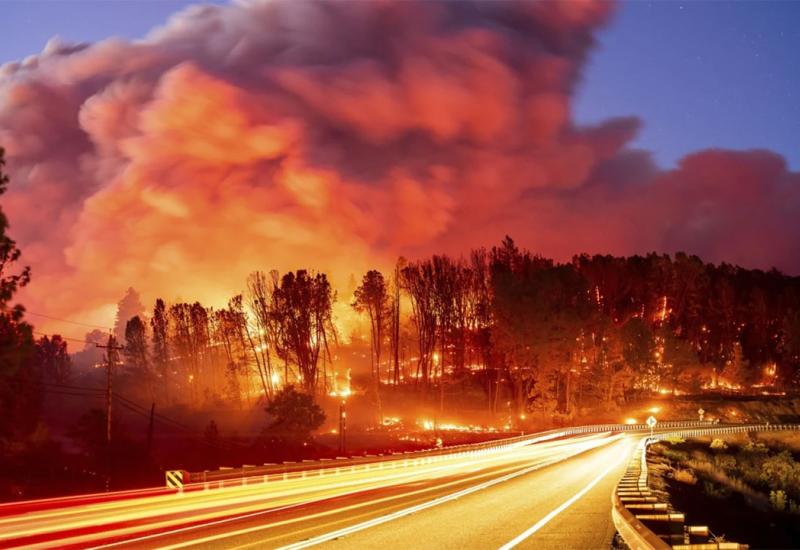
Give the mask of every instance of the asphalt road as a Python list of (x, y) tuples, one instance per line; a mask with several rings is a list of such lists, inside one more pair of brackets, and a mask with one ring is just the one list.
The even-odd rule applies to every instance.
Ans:
[(404, 461), (291, 480), (174, 495), (154, 496), (36, 511), (0, 518), (0, 547), (85, 548), (302, 548), (311, 546), (349, 548), (458, 548), (608, 548), (613, 532), (610, 495), (639, 436), (602, 434), (546, 442), (429, 461)]

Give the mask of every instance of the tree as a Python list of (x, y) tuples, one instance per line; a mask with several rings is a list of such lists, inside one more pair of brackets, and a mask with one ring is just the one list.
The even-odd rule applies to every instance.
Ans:
[(434, 290), (429, 271), (430, 267), (420, 262), (416, 262), (406, 265), (401, 271), (401, 285), (411, 298), (412, 310), (412, 320), (416, 329), (419, 352), (416, 371), (416, 382), (422, 384), (423, 390), (427, 389), (432, 369), (433, 357), (436, 341), (436, 313), (434, 303)]
[(278, 356), (297, 367), (304, 390), (313, 395), (317, 392), (319, 375), (318, 364), (321, 351), (330, 359), (328, 344), (330, 340), (335, 340), (336, 336), (332, 321), (332, 306), (335, 295), (325, 274), (320, 273), (312, 274), (305, 270), (300, 270), (288, 273), (281, 278), (280, 285), (273, 288), (271, 309), (277, 326), (276, 348)]
[(589, 310), (585, 280), (571, 264), (554, 265), (552, 261), (518, 249), (510, 238), (506, 238), (502, 245), (492, 250), (491, 260), (494, 330), (492, 334), (496, 350), (502, 357), (503, 375), (509, 386), (516, 415), (533, 406), (543, 412), (562, 412), (569, 413), (574, 391), (571, 382), (571, 361), (581, 329)]
[(71, 368), (71, 360), (67, 348), (67, 342), (59, 335), (54, 335), (50, 338), (43, 336), (37, 341), (36, 346), (37, 363), (44, 376), (54, 381), (58, 384), (64, 384), (67, 380), (69, 376)]
[(360, 313), (367, 313), (370, 323), (371, 345), (371, 364), (377, 403), (379, 422), (382, 423), (382, 415), (380, 395), (380, 365), (383, 336), (390, 315), (389, 306), (389, 299), (386, 284), (382, 274), (375, 270), (370, 270), (364, 276), (361, 284), (354, 292), (354, 301), (351, 306)]
[(622, 353), (626, 362), (633, 371), (637, 373), (641, 385), (648, 388), (654, 387), (655, 381), (653, 367), (656, 350), (654, 337), (651, 328), (639, 317), (633, 317), (623, 325), (620, 336), (622, 341)]
[(158, 377), (161, 379), (161, 388), (166, 399), (169, 400), (170, 396), (169, 387), (170, 384), (168, 338), (168, 320), (166, 306), (163, 300), (159, 298), (156, 301), (153, 311), (153, 315), (150, 321), (152, 332), (152, 356), (154, 367)]
[(261, 271), (257, 271), (250, 274), (247, 282), (249, 303), (256, 329), (250, 332), (245, 319), (244, 327), (262, 384), (267, 397), (271, 396), (274, 391), (273, 376), (272, 352), (275, 347), (275, 336), (279, 333), (275, 323), (275, 317), (271, 309), (272, 301), (272, 291), (277, 286), (278, 272), (270, 272), (271, 280)]
[(298, 392), (293, 386), (289, 385), (277, 392), (269, 403), (265, 410), (272, 420), (267, 431), (273, 434), (290, 439), (301, 440), (308, 440), (311, 432), (319, 428), (324, 422), (326, 417), (321, 408), (315, 403), (312, 394)]
[(663, 373), (668, 376), (671, 382), (672, 393), (676, 393), (683, 373), (693, 365), (699, 362), (697, 356), (691, 348), (690, 343), (677, 337), (673, 332), (665, 329), (660, 337), (661, 349), (662, 356), (661, 359), (665, 372)]
[(153, 399), (155, 391), (153, 383), (154, 382), (149, 362), (145, 324), (139, 316), (134, 316), (126, 323), (125, 332), (125, 339), (126, 343), (124, 353), (126, 360), (126, 366), (130, 374), (142, 382), (147, 391), (148, 395)]
[(391, 310), (390, 315), (390, 346), (393, 368), (393, 378), (395, 385), (400, 384), (400, 358), (401, 306), (400, 298), (401, 284), (401, 270), (407, 263), (404, 257), (399, 257), (395, 265), (394, 274), (392, 280), (392, 297), (390, 306)]
[[(18, 289), (25, 286), (30, 281), (30, 271), (27, 266), (17, 270), (17, 263), (21, 255), (21, 251), (7, 233), (9, 225), (4, 212), (0, 208), (0, 445), (9, 440), (26, 435), (36, 426), (41, 399), (38, 374), (34, 368), (35, 351), (32, 326), (24, 321), (24, 309), (20, 304), (12, 305), (11, 302)], [(0, 195), (5, 193), (9, 180), (3, 171), (5, 164), (4, 150), (0, 147)]]
[(126, 324), (133, 316), (138, 316), (144, 320), (144, 306), (141, 301), (139, 293), (130, 286), (118, 304), (114, 328), (114, 334), (118, 342), (124, 343), (125, 331)]

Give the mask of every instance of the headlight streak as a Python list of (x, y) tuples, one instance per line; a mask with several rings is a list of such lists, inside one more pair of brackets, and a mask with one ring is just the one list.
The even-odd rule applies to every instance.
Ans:
[[(614, 440), (605, 434), (595, 434), (587, 437), (543, 442), (533, 445), (510, 445), (503, 449), (482, 450), (466, 456), (444, 456), (431, 460), (403, 458), (372, 465), (369, 469), (346, 470), (308, 477), (188, 493), (163, 495), (123, 501), (71, 507), (65, 510), (42, 511), (0, 519), (0, 543), (6, 545), (26, 536), (52, 536), (44, 545), (84, 544), (184, 525), (190, 522), (204, 522), (199, 528), (217, 522), (242, 520), (242, 515), (272, 513), (284, 509), (374, 489), (379, 489), (473, 472), (493, 467), (505, 467), (505, 471), (520, 467), (521, 463), (552, 455), (556, 461)], [(99, 525), (111, 527), (100, 532), (80, 534), (76, 530), (94, 528)], [(466, 482), (462, 479), (423, 490), (419, 493)], [(400, 498), (412, 493), (405, 492), (388, 498)], [(129, 525), (139, 521), (142, 525)], [(169, 516), (181, 514), (178, 518)]]
[[(293, 544), (281, 547), (277, 550), (298, 550), (310, 547), (373, 527), (459, 498), (521, 476), (563, 460), (563, 458), (557, 457), (544, 463), (535, 465), (473, 486), (418, 505), (407, 508), (345, 528)], [(570, 454), (572, 456), (600, 445), (596, 444)], [(614, 440), (618, 439), (622, 436), (616, 436)]]
[(510, 550), (522, 542), (541, 529), (555, 517), (581, 498), (614, 469), (618, 467), (630, 454), (631, 446), (627, 446), (616, 460), (595, 478), (578, 492), (556, 508), (550, 512), (528, 529), (498, 549), (500, 550)]
[[(105, 519), (113, 512), (119, 512), (127, 509), (132, 512), (142, 508), (151, 510), (150, 515), (157, 516), (181, 511), (190, 506), (194, 509), (205, 503), (223, 505), (247, 503), (267, 498), (288, 497), (306, 493), (310, 489), (316, 491), (353, 486), (370, 482), (398, 480), (415, 476), (423, 478), (429, 474), (444, 471), (451, 474), (453, 465), (465, 467), (471, 464), (480, 467), (485, 464), (498, 461), (505, 462), (515, 457), (508, 454), (522, 447), (532, 453), (543, 452), (555, 447), (567, 445), (576, 445), (575, 439), (541, 443), (533, 446), (518, 443), (499, 450), (493, 449), (478, 452), (470, 456), (443, 456), (433, 462), (424, 458), (407, 459), (408, 467), (399, 463), (407, 462), (401, 459), (363, 466), (356, 466), (354, 470), (344, 469), (337, 473), (332, 472), (322, 476), (316, 475), (263, 484), (241, 485), (191, 493), (179, 493), (129, 501), (106, 503), (74, 508), (29, 514), (23, 517), (11, 517), (0, 519), (0, 525), (6, 533), (0, 534), (0, 540), (11, 538), (7, 531), (12, 529), (15, 523), (36, 521), (57, 520), (59, 527), (77, 528), (83, 525), (94, 525), (95, 520)], [(65, 517), (78, 516), (84, 520), (79, 523), (65, 523)], [(117, 517), (123, 521), (141, 517), (140, 515), (123, 515)], [(16, 536), (35, 534), (36, 530), (12, 533)], [(332, 480), (329, 485), (320, 485), (319, 481)], [(595, 439), (597, 434), (579, 441)], [(96, 514), (96, 518), (85, 517), (88, 514)]]
[[(396, 519), (466, 495), (556, 463), (581, 453), (619, 440), (621, 435), (610, 437), (587, 437), (591, 441), (573, 442), (558, 442), (570, 447), (550, 459), (530, 467), (510, 466), (499, 472), (494, 472), (488, 475), (497, 476), (505, 472), (509, 473), (447, 495), (376, 518), (342, 529), (286, 547), (287, 548), (302, 548), (324, 542)], [(364, 507), (373, 506), (378, 503), (436, 490), (455, 485), (463, 484), (464, 480), (460, 480), (376, 501), (371, 501), (345, 508), (268, 525), (257, 526), (162, 547), (161, 550), (170, 550), (206, 544), (224, 539), (270, 529), (284, 525)], [(264, 540), (257, 543), (240, 547), (263, 546)], [(479, 475), (473, 477), (474, 481), (488, 476), (487, 475)]]

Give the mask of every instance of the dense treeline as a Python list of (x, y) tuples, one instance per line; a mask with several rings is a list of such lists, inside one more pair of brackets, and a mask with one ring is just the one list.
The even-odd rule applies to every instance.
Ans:
[[(537, 411), (544, 416), (573, 415), (598, 407), (609, 409), (642, 392), (695, 392), (704, 388), (749, 389), (761, 385), (793, 390), (800, 384), (800, 280), (772, 271), (749, 270), (725, 264), (711, 265), (687, 254), (621, 257), (580, 255), (563, 264), (519, 249), (509, 237), (499, 245), (457, 258), (439, 255), (410, 262), (400, 259), (390, 275), (370, 269), (346, 301), (365, 321), (362, 338), (369, 343), (370, 383), (360, 387), (373, 397), (379, 416), (383, 393), (410, 392), (444, 410), (470, 399), (473, 407), (520, 414)], [(292, 384), (311, 396), (342, 390), (348, 371), (361, 368), (342, 349), (333, 311), (337, 296), (325, 274), (302, 270), (283, 274), (255, 272), (247, 279), (245, 291), (217, 309), (194, 302), (167, 303), (159, 298), (147, 312), (132, 288), (121, 302), (115, 332), (125, 347), (116, 368), (122, 388), (161, 406), (179, 404), (201, 407), (223, 403), (244, 406), (271, 400), (278, 390)], [(65, 341), (59, 336), (34, 338), (33, 327), (24, 321), (24, 308), (9, 304), (16, 290), (29, 282), (28, 268), (14, 269), (21, 252), (6, 234), (7, 220), (0, 216), (0, 383), (0, 438), (6, 442), (35, 428), (44, 383), (64, 384), (71, 369)], [(94, 363), (107, 361), (89, 346), (82, 354), (95, 354)], [(94, 332), (86, 339), (103, 343), (107, 336)], [(344, 346), (356, 346), (361, 338), (345, 338)], [(8, 180), (1, 178), (0, 193)]]
[[(615, 408), (641, 394), (692, 392), (716, 388), (732, 391), (795, 390), (800, 386), (800, 279), (779, 273), (708, 264), (687, 254), (621, 257), (580, 255), (563, 264), (519, 249), (509, 237), (493, 249), (478, 249), (461, 258), (438, 255), (410, 262), (400, 258), (390, 274), (370, 269), (339, 305), (352, 309), (364, 323), (343, 327), (334, 314), (337, 295), (325, 274), (309, 271), (251, 273), (243, 292), (218, 309), (195, 302), (168, 303), (160, 298), (146, 309), (132, 288), (120, 302), (113, 337), (125, 346), (121, 353), (105, 354), (93, 345), (111, 343), (110, 336), (98, 330), (87, 335), (88, 347), (70, 357), (64, 337), (39, 335), (25, 319), (24, 307), (12, 303), (16, 291), (30, 281), (29, 269), (18, 266), (21, 251), (7, 234), (8, 222), (0, 210), (0, 457), (16, 457), (22, 470), (28, 462), (45, 464), (58, 451), (48, 441), (41, 415), (46, 394), (95, 399), (104, 393), (98, 382), (103, 370), (82, 371), (74, 366), (114, 364), (114, 394), (136, 414), (148, 416), (140, 403), (151, 403), (149, 434), (145, 446), (117, 436), (112, 446), (107, 440), (105, 412), (97, 407), (87, 411), (68, 435), (91, 460), (76, 461), (75, 472), (110, 478), (111, 462), (150, 460), (153, 407), (174, 411), (247, 409), (267, 403), (273, 430), (291, 425), (297, 418), (275, 419), (279, 403), (311, 403), (309, 396), (350, 391), (350, 370), (354, 371), (354, 391), (363, 393), (380, 418), (384, 404), (412, 399), (443, 411), (468, 408), (500, 413), (506, 419), (537, 412), (545, 422)], [(219, 448), (216, 423), (208, 423), (204, 445)], [(310, 426), (318, 426), (323, 414), (307, 408)], [(0, 195), (8, 182), (0, 170)]]
[(329, 375), (327, 367), (331, 361), (330, 344), (336, 340), (331, 311), (335, 295), (325, 275), (301, 270), (285, 274), (254, 272), (248, 279), (246, 293), (231, 298), (224, 309), (208, 308), (197, 302), (168, 304), (158, 298), (147, 321), (144, 314), (129, 318), (124, 325), (124, 376), (141, 390), (146, 390), (148, 399), (168, 403), (182, 402), (197, 405), (222, 400), (237, 402), (257, 400), (265, 396), (269, 399), (287, 382), (300, 386), (307, 394), (315, 394)]
[[(366, 386), (380, 415), (382, 393), (414, 387), (421, 398), (446, 409), (452, 395), (472, 395), (480, 387), (485, 399), (476, 406), (522, 414), (535, 411), (545, 415), (572, 415), (593, 407), (610, 408), (644, 392), (697, 392), (703, 388), (748, 389), (755, 385), (795, 388), (800, 382), (800, 281), (779, 273), (708, 264), (688, 254), (621, 257), (582, 255), (560, 264), (518, 248), (509, 237), (501, 245), (459, 258), (440, 256), (409, 262), (401, 259), (390, 277), (371, 269), (353, 292), (352, 307), (363, 316), (370, 347), (371, 383)], [(350, 364), (335, 355), (339, 340), (332, 313), (336, 295), (324, 274), (301, 270), (285, 274), (254, 272), (248, 279), (246, 292), (232, 298), (224, 309), (212, 309), (197, 303), (168, 304), (158, 299), (151, 312), (124, 321), (125, 369), (130, 381), (154, 401), (200, 405), (218, 400), (244, 405), (271, 398), (277, 389), (291, 383), (311, 394), (335, 392)]]
[[(8, 221), (4, 213), (0, 209), (0, 457), (9, 445), (24, 438), (36, 428), (42, 403), (41, 382), (46, 379), (63, 382), (69, 374), (70, 364), (66, 343), (60, 336), (43, 336), (36, 340), (32, 326), (24, 320), (24, 309), (21, 305), (12, 303), (15, 293), (30, 282), (30, 268), (17, 266), (21, 253), (14, 240), (7, 235)], [(7, 190), (8, 178), (2, 171), (5, 164), (4, 150), (0, 147), (0, 196)]]

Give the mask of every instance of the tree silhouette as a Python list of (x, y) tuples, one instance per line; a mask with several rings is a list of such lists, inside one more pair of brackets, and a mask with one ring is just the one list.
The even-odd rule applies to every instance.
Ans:
[[(17, 263), (22, 253), (7, 233), (9, 225), (4, 212), (0, 208), (0, 448), (10, 440), (27, 435), (37, 423), (41, 397), (38, 382), (39, 377), (33, 366), (35, 352), (32, 327), (23, 320), (24, 307), (10, 303), (18, 289), (25, 286), (30, 280), (30, 271), (27, 266), (17, 270)], [(3, 170), (5, 165), (4, 149), (0, 148), (0, 195), (5, 193), (9, 181)]]
[(325, 415), (321, 408), (315, 403), (313, 397), (306, 393), (299, 392), (291, 385), (278, 391), (265, 409), (272, 420), (268, 428), (268, 433), (294, 440), (307, 440), (312, 432), (321, 426), (325, 420)]
[(161, 387), (163, 394), (168, 401), (171, 398), (169, 389), (171, 382), (169, 370), (168, 366), (169, 362), (168, 337), (168, 320), (166, 306), (163, 300), (159, 298), (156, 301), (153, 311), (153, 315), (150, 321), (152, 332), (152, 357), (155, 370), (161, 381)]
[(37, 363), (42, 372), (45, 377), (54, 381), (58, 384), (64, 384), (68, 380), (71, 369), (71, 360), (67, 348), (67, 342), (59, 335), (54, 335), (50, 338), (47, 336), (42, 336), (36, 343), (36, 351)]
[(144, 320), (144, 307), (141, 301), (139, 293), (132, 288), (128, 288), (123, 298), (118, 303), (114, 329), (114, 334), (118, 342), (125, 344), (125, 331), (127, 322), (136, 315)]
[(150, 367), (145, 324), (139, 316), (134, 316), (126, 323), (125, 332), (125, 339), (126, 343), (124, 351), (127, 369), (130, 374), (143, 385), (151, 399), (155, 399), (155, 392), (153, 372)]
[(371, 366), (375, 392), (376, 396), (379, 422), (382, 422), (382, 410), (380, 396), (380, 365), (384, 332), (387, 327), (390, 313), (389, 308), (389, 299), (386, 284), (382, 274), (376, 270), (370, 270), (364, 276), (361, 284), (354, 292), (354, 301), (352, 306), (356, 311), (367, 314), (370, 323), (371, 349)]

